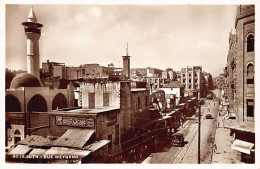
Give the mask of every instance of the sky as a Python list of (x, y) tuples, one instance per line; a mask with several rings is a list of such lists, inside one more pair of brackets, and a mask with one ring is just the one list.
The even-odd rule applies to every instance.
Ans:
[(124, 5), (20, 5), (7, 4), (6, 9), (6, 67), (13, 70), (26, 70), (26, 40), (23, 27), (21, 23), (26, 21), (32, 6), (38, 22), (44, 25), (40, 41), (40, 64), (48, 59), (54, 61), (63, 63), (67, 66), (79, 66), (80, 64), (95, 63), (105, 66), (112, 62), (117, 67), (122, 67), (122, 57), (125, 53), (126, 47), (128, 41), (128, 50), (131, 57), (131, 68), (152, 67), (162, 69), (171, 68), (176, 71), (178, 71), (187, 66), (202, 66), (203, 71), (208, 72), (215, 76), (223, 72), (226, 62), (229, 46), (228, 41), (231, 30), (235, 33), (235, 19), (237, 6), (233, 5)]

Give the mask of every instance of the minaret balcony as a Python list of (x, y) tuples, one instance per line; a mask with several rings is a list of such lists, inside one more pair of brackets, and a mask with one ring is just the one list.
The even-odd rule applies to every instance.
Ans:
[(41, 30), (40, 29), (32, 28), (25, 28), (25, 33), (30, 32), (30, 33), (34, 33), (41, 34)]

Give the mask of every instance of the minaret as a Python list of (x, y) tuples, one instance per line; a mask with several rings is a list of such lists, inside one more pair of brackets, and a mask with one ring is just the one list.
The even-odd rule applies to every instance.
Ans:
[(24, 26), (26, 38), (27, 38), (27, 73), (33, 74), (35, 76), (39, 79), (40, 79), (40, 74), (39, 55), (39, 39), (41, 35), (41, 27), (44, 25), (37, 23), (37, 19), (34, 13), (33, 8), (31, 8), (31, 10), (29, 14), (27, 22), (23, 22), (22, 25)]
[(127, 80), (130, 79), (130, 56), (128, 54), (128, 44), (127, 42), (126, 55), (121, 57), (123, 57), (123, 70), (122, 74), (123, 76), (123, 80)]

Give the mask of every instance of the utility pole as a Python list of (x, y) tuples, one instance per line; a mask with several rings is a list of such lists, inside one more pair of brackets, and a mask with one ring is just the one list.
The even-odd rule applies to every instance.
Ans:
[(200, 125), (201, 121), (201, 101), (199, 101), (199, 112), (198, 117), (199, 115), (198, 120), (198, 164), (200, 164), (200, 131), (201, 123)]

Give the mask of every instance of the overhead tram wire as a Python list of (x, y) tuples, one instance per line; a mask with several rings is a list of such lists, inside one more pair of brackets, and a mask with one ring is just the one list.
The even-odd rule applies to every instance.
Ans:
[[(160, 129), (164, 129), (159, 133), (157, 134), (151, 138), (148, 139), (140, 143), (134, 145), (126, 149), (115, 154), (113, 155), (116, 155), (121, 154), (121, 153), (133, 148), (134, 147), (135, 147), (148, 141), (152, 139), (153, 139), (153, 137), (156, 137), (162, 133), (165, 132), (163, 131), (167, 129), (162, 128)], [(107, 151), (113, 148), (117, 147), (118, 146), (113, 146), (115, 147), (112, 147), (109, 149), (101, 151), (94, 153), (93, 152), (93, 156), (96, 154), (103, 152), (104, 153), (109, 155), (110, 154), (106, 153)], [(125, 144), (127, 142), (129, 141), (127, 141), (122, 144)], [(105, 159), (107, 159), (111, 158), (109, 157), (107, 158)]]

